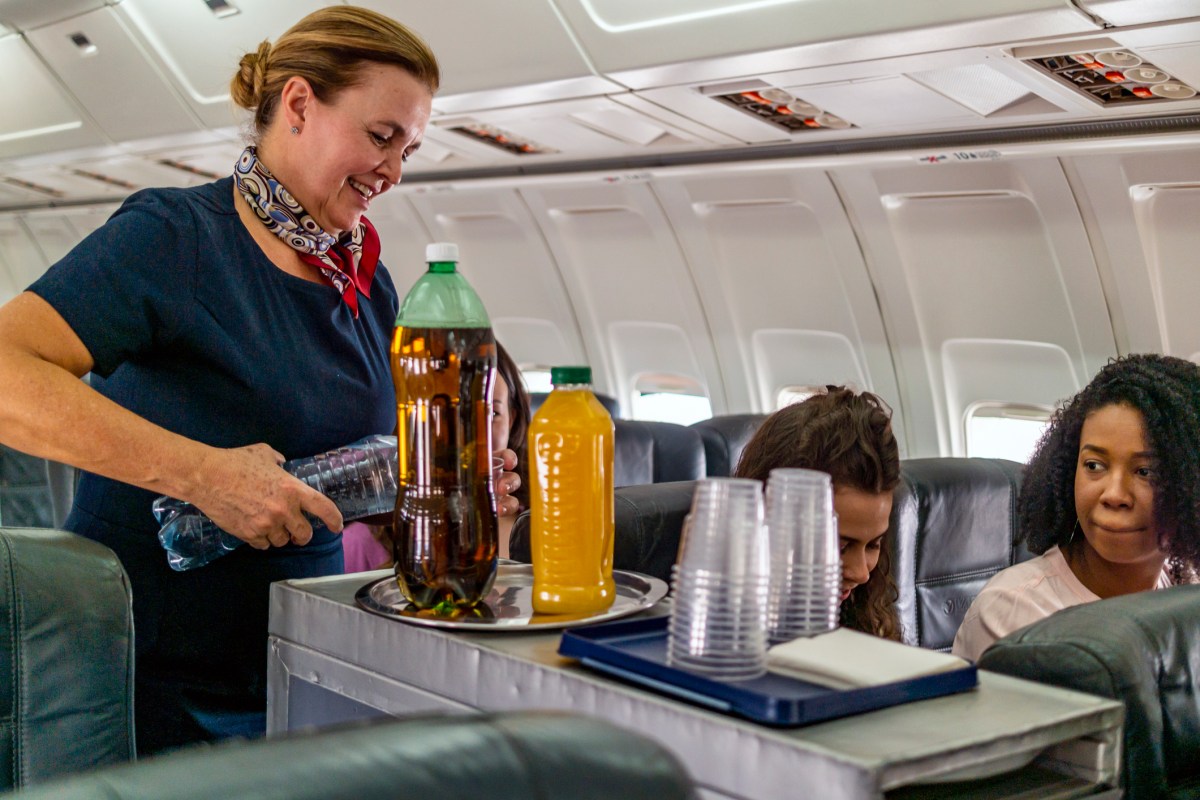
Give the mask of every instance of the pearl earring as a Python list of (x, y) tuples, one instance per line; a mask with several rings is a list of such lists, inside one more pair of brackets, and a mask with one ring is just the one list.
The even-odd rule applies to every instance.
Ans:
[(298, 127), (293, 125), (290, 129), (291, 134), (294, 135), (298, 135), (300, 131)]

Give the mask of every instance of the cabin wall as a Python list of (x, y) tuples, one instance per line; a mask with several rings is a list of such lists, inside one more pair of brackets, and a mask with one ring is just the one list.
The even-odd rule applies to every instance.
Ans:
[[(633, 392), (657, 382), (706, 392), (716, 414), (773, 411), (781, 387), (847, 383), (879, 393), (894, 408), (905, 457), (965, 454), (964, 417), (979, 402), (1049, 407), (1078, 390), (1106, 360), (1119, 353), (1151, 350), (1200, 360), (1200, 271), (1195, 268), (1195, 219), (1200, 218), (1200, 146), (1163, 148), (1137, 141), (1101, 152), (1015, 155), (927, 163), (915, 158), (802, 160), (683, 167), (623, 175), (597, 173), (403, 186), (376, 200), (370, 214), (384, 241), (384, 259), (402, 293), (421, 274), (424, 244), (442, 239), (460, 243), (463, 272), (481, 293), (500, 337), (521, 364), (591, 363), (599, 390), (615, 395), (628, 410)], [(112, 212), (111, 205), (0, 214), (0, 298), (15, 295)]]

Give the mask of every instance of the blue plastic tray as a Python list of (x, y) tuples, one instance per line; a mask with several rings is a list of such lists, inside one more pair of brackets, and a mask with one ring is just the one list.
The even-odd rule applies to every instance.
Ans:
[(564, 631), (558, 654), (579, 659), (585, 666), (694, 703), (770, 725), (794, 727), (969, 690), (977, 686), (976, 666), (899, 682), (857, 689), (839, 690), (769, 673), (757, 679), (725, 683), (669, 666), (666, 662), (668, 616), (598, 625)]

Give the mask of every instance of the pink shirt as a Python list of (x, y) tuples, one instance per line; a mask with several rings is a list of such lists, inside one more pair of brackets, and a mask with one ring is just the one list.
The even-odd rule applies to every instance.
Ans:
[(342, 540), (345, 563), (345, 572), (350, 573), (374, 570), (389, 563), (392, 557), (390, 552), (373, 537), (367, 525), (355, 522), (346, 524), (342, 534)]
[[(1041, 556), (1005, 569), (993, 576), (970, 606), (954, 640), (951, 653), (974, 661), (996, 640), (1065, 608), (1101, 599), (1084, 586), (1071, 570), (1056, 545)], [(1170, 578), (1164, 570), (1155, 588), (1160, 589), (1171, 586)]]

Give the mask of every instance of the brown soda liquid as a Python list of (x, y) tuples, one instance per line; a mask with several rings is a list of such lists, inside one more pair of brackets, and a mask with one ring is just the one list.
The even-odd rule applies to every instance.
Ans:
[(397, 325), (389, 354), (397, 399), (399, 472), (393, 534), (395, 570), (399, 586), (406, 598), (419, 609), (470, 607), (484, 598), (492, 586), (497, 566), (498, 530), (491, 475), (491, 389), (496, 373), (496, 343), (491, 328), (412, 328)]

